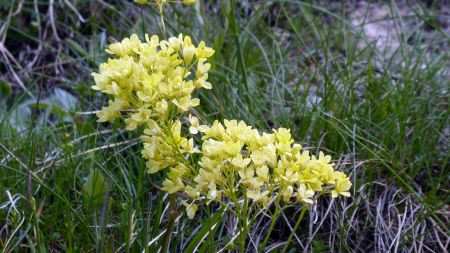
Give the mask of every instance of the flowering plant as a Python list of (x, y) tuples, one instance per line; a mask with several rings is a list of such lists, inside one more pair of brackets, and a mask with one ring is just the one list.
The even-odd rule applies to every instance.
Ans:
[(232, 120), (214, 121), (212, 125), (202, 124), (198, 117), (193, 115), (194, 109), (201, 101), (192, 94), (197, 89), (211, 89), (212, 85), (208, 81), (208, 72), (212, 65), (206, 62), (215, 52), (202, 41), (196, 46), (189, 36), (180, 35), (162, 41), (155, 35), (151, 36), (145, 35), (145, 41), (141, 41), (136, 34), (110, 45), (106, 52), (114, 56), (100, 66), (99, 73), (93, 73), (95, 84), (92, 89), (111, 95), (110, 103), (97, 114), (99, 122), (111, 121), (122, 117), (128, 131), (143, 128), (142, 140), (143, 144), (142, 154), (149, 174), (165, 173), (166, 177), (162, 183), (161, 190), (168, 192), (172, 197), (176, 193), (183, 195), (181, 203), (186, 206), (186, 214), (192, 220), (200, 204), (219, 203), (243, 221), (241, 233), (244, 245), (249, 216), (256, 211), (267, 208), (274, 202), (277, 208), (281, 203), (289, 204), (297, 202), (306, 206), (312, 204), (319, 196), (330, 194), (334, 198), (339, 195), (350, 196), (349, 190), (351, 186), (349, 179), (344, 173), (334, 170), (331, 157), (320, 152), (318, 157), (311, 155), (293, 140), (289, 129), (282, 128), (267, 132), (261, 132), (242, 121)]

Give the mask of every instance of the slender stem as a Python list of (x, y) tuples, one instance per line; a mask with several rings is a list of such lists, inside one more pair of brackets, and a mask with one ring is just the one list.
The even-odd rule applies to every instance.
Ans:
[[(128, 228), (126, 236), (126, 253), (130, 253), (131, 247), (132, 236), (133, 230), (133, 213), (131, 209), (129, 209), (127, 210), (128, 216)], [(130, 203), (132, 202), (127, 202)]]
[(167, 230), (164, 236), (163, 241), (161, 252), (164, 253), (168, 252), (168, 248), (171, 235), (172, 231), (175, 221), (176, 217), (175, 200), (176, 195), (174, 194), (170, 194), (169, 197), (169, 220), (167, 228)]
[(230, 23), (231, 31), (233, 32), (234, 40), (235, 45), (237, 50), (237, 60), (236, 71), (240, 68), (242, 76), (242, 81), (245, 85), (246, 90), (247, 94), (247, 98), (249, 94), (249, 90), (248, 81), (247, 71), (244, 59), (242, 52), (242, 46), (240, 42), (240, 34), (238, 22), (236, 19), (236, 14), (237, 12), (234, 0), (229, 0), (230, 6), (230, 12), (227, 14), (228, 20)]
[(248, 230), (247, 221), (248, 203), (248, 199), (246, 194), (246, 190), (244, 188), (244, 202), (243, 207), (240, 218), (242, 222), (242, 232), (240, 235), (240, 252), (243, 253), (245, 252), (245, 244), (247, 236)]
[(37, 214), (35, 198), (34, 200), (33, 196), (30, 196), (29, 203), (31, 205), (33, 221), (35, 237), (36, 239), (37, 248), (37, 252), (42, 253), (46, 252), (45, 247), (42, 242), (42, 238), (41, 233), (39, 227), (39, 219)]
[(160, 17), (163, 30), (163, 38), (165, 39), (167, 38), (166, 25), (165, 27), (164, 12), (163, 14), (164, 8), (164, 4), (160, 4), (159, 7)]
[(295, 234), (295, 233), (299, 227), (302, 220), (308, 208), (305, 207), (307, 206), (303, 206), (302, 209), (300, 216), (296, 223), (294, 228), (291, 233), (282, 251), (282, 253), (285, 253), (287, 250), (290, 243), (290, 242)]
[(275, 204), (275, 212), (273, 216), (272, 217), (271, 223), (268, 231), (264, 239), (262, 246), (262, 251), (266, 247), (268, 240), (275, 225), (277, 220), (278, 220), (280, 212), (279, 209), (279, 203), (281, 198), (282, 197), (278, 196), (276, 201)]

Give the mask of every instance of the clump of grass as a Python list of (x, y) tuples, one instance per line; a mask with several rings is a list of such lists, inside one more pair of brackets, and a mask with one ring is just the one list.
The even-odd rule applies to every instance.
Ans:
[[(415, 5), (408, 6), (387, 5), (390, 15), (382, 20), (364, 21), (374, 23), (388, 20), (393, 23), (392, 32), (400, 33), (399, 48), (390, 55), (381, 53), (364, 33), (363, 26), (351, 25), (348, 7), (328, 5), (318, 2), (274, 1), (261, 3), (204, 1), (194, 7), (166, 9), (166, 27), (169, 34), (190, 33), (196, 41), (205, 40), (216, 49), (211, 77), (214, 95), (202, 93), (201, 111), (212, 118), (239, 118), (263, 130), (281, 126), (291, 128), (295, 138), (312, 152), (322, 149), (340, 158), (335, 162), (353, 177), (355, 187), (352, 199), (330, 203), (329, 199), (318, 202), (300, 225), (300, 232), (293, 237), (292, 247), (313, 251), (444, 251), (448, 246), (448, 214), (446, 210), (448, 182), (448, 87), (449, 73), (448, 36), (440, 23), (442, 7)], [(146, 182), (145, 168), (135, 136), (114, 125), (103, 130), (88, 113), (105, 101), (88, 90), (93, 81), (89, 75), (105, 57), (103, 50), (106, 44), (135, 32), (160, 34), (155, 8), (148, 11), (124, 1), (92, 2), (80, 1), (16, 2), (0, 6), (1, 17), (6, 17), (0, 25), (1, 112), (0, 163), (0, 247), (6, 251), (39, 250), (157, 252), (168, 218), (167, 196)], [(204, 220), (189, 221), (176, 217), (170, 248), (172, 252), (236, 250), (237, 220), (210, 205), (202, 211)], [(298, 217), (297, 209), (291, 208), (282, 214), (267, 245), (266, 251), (282, 249)], [(104, 178), (101, 200), (88, 209), (82, 190), (92, 171), (98, 171)], [(250, 234), (247, 251), (257, 251), (270, 222), (262, 212), (253, 218), (260, 223)], [(67, 107), (52, 98), (56, 86), (76, 98), (75, 107)], [(399, 8), (407, 9), (408, 15), (398, 12)]]

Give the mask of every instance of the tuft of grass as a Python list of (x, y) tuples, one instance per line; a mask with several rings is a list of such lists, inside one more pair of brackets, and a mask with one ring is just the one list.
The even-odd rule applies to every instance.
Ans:
[[(211, 73), (212, 92), (198, 94), (202, 101), (200, 111), (208, 119), (237, 118), (264, 130), (282, 126), (290, 128), (295, 138), (313, 153), (322, 148), (333, 154), (340, 169), (351, 174), (354, 185), (352, 198), (335, 201), (325, 199), (315, 204), (301, 223), (290, 244), (291, 249), (315, 252), (354, 251), (445, 252), (448, 247), (448, 182), (449, 94), (449, 34), (442, 22), (446, 17), (443, 4), (376, 3), (361, 7), (315, 1), (205, 1), (188, 8), (177, 5), (165, 9), (168, 34), (188, 33), (197, 41), (204, 40), (216, 50)], [(143, 8), (127, 1), (31, 1), (25, 0), (0, 3), (0, 55), (0, 248), (5, 252), (38, 251), (159, 252), (168, 220), (168, 197), (153, 187), (161, 182), (162, 176), (147, 177), (137, 136), (120, 129), (118, 124), (97, 124), (92, 113), (108, 100), (90, 91), (92, 80), (90, 75), (107, 56), (103, 51), (107, 44), (136, 32), (142, 39), (144, 33), (162, 34), (154, 7)], [(200, 210), (200, 217), (190, 222), (181, 211), (177, 214), (169, 247), (171, 252), (208, 252), (237, 251), (238, 221), (230, 214), (213, 205)], [(258, 225), (251, 230), (246, 251), (280, 251), (284, 246), (299, 216), (299, 206), (293, 206), (284, 211), (264, 250), (261, 244), (270, 225), (270, 209), (252, 218)], [(398, 47), (389, 52), (383, 52), (376, 41), (366, 34), (366, 25), (387, 24), (398, 40)], [(101, 197), (90, 202), (84, 186), (91, 176), (99, 173), (104, 180), (90, 180), (99, 183)], [(388, 14), (380, 18), (371, 18), (371, 10), (382, 7)], [(362, 13), (359, 24), (353, 23), (355, 7)]]

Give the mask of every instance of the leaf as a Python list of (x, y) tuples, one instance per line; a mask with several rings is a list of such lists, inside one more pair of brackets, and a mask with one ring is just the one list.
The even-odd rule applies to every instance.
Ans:
[(202, 227), (191, 241), (186, 247), (183, 252), (187, 253), (191, 253), (197, 250), (202, 242), (209, 234), (209, 232), (214, 233), (218, 230), (214, 229), (213, 230), (213, 226), (219, 226), (222, 221), (221, 217), (223, 216), (225, 207), (223, 207), (217, 211), (213, 216), (208, 219), (204, 221)]
[(72, 111), (76, 110), (77, 104), (77, 98), (68, 92), (62, 89), (56, 88), (54, 91), (54, 93), (51, 98), (52, 104), (61, 108), (66, 111)]
[(2, 101), (6, 99), (11, 93), (11, 88), (10, 84), (5, 81), (1, 80), (0, 81), (0, 101)]
[(89, 175), (86, 182), (84, 184), (82, 190), (83, 199), (85, 207), (89, 211), (93, 211), (101, 207), (103, 199), (106, 189), (106, 184), (104, 176), (97, 170), (92, 170)]
[(11, 111), (9, 117), (8, 116), (9, 125), (18, 132), (20, 132), (24, 131), (30, 126), (31, 122), (31, 109), (25, 104), (20, 104)]

